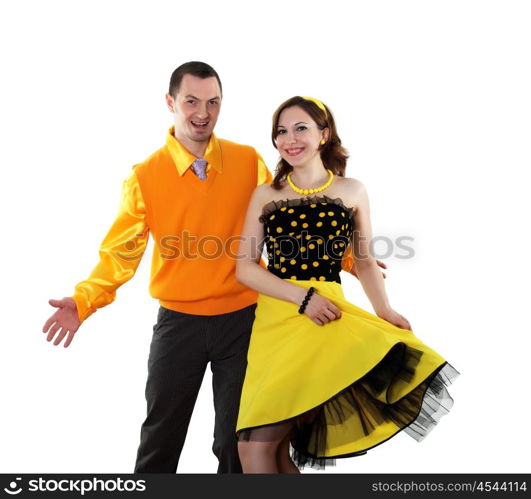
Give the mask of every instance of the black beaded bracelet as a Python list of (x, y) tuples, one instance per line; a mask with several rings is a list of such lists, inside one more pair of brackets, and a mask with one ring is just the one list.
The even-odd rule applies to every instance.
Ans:
[(310, 287), (298, 311), (300, 313), (298, 314), (303, 314), (308, 303), (311, 297), (315, 291), (315, 289), (314, 287)]

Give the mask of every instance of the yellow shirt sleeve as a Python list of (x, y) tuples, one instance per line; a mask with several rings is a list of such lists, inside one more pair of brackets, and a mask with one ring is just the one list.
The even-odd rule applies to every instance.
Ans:
[(272, 183), (273, 177), (266, 165), (261, 156), (257, 153), (258, 172), (257, 179), (257, 186), (265, 183), (268, 184)]
[(346, 249), (341, 262), (341, 266), (342, 270), (344, 270), (350, 274), (354, 267), (354, 258), (352, 254), (352, 249), (350, 244)]
[(100, 246), (99, 253), (100, 259), (87, 280), (78, 283), (75, 287), (73, 298), (76, 303), (79, 318), (82, 322), (98, 309), (111, 303), (115, 298), (117, 288), (133, 277), (147, 246), (149, 231), (146, 221), (146, 212), (144, 202), (136, 174), (134, 170), (123, 183), (122, 194), (118, 215)]

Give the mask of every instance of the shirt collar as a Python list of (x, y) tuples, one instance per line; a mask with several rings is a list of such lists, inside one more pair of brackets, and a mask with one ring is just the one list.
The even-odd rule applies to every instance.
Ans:
[[(197, 158), (184, 147), (174, 136), (174, 127), (172, 126), (169, 130), (166, 139), (166, 144), (175, 165), (180, 176), (182, 176)], [(222, 174), (222, 159), (220, 143), (216, 136), (212, 133), (207, 146), (204, 157), (208, 164)]]

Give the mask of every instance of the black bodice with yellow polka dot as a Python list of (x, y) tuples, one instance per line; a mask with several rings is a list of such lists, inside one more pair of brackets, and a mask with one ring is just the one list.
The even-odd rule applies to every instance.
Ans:
[(272, 201), (265, 205), (259, 220), (264, 224), (265, 238), (268, 260), (268, 270), (282, 279), (333, 281), (340, 283), (341, 260), (350, 241), (354, 227), (352, 208), (347, 208), (340, 198), (333, 199), (326, 196), (309, 197)]

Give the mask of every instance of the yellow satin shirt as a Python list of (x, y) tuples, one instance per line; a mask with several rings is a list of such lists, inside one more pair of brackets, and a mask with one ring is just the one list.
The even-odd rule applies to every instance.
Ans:
[[(82, 322), (98, 309), (111, 303), (115, 298), (117, 289), (134, 276), (148, 242), (149, 230), (146, 220), (146, 208), (135, 170), (134, 169), (123, 183), (121, 200), (117, 216), (100, 246), (99, 253), (100, 259), (88, 278), (75, 286), (75, 291), (72, 297), (76, 303), (79, 318)], [(178, 172), (181, 177), (196, 159), (174, 136), (173, 126), (166, 135), (166, 144)], [(203, 157), (208, 163), (206, 173), (212, 168), (222, 172), (221, 150), (218, 140), (213, 133)], [(272, 177), (262, 158), (258, 155), (257, 185), (272, 182)], [(118, 257), (123, 248), (130, 249), (128, 258)]]

